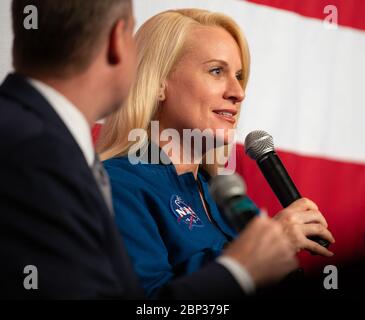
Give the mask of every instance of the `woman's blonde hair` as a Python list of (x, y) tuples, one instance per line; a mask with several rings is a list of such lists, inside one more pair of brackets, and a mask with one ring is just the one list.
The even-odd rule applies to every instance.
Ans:
[(108, 159), (113, 157), (127, 155), (131, 146), (135, 145), (135, 141), (128, 141), (128, 136), (131, 130), (139, 128), (148, 131), (151, 122), (156, 114), (159, 104), (158, 98), (161, 86), (166, 80), (181, 56), (190, 30), (196, 26), (212, 26), (221, 27), (231, 34), (237, 43), (241, 51), (243, 76), (242, 87), (246, 88), (249, 75), (250, 59), (248, 45), (239, 27), (232, 19), (225, 15), (204, 10), (196, 9), (182, 9), (180, 10), (171, 10), (160, 13), (152, 17), (141, 26), (136, 35), (137, 53), (137, 74), (125, 106), (121, 108), (108, 117), (102, 129), (97, 145), (97, 149), (102, 160)]

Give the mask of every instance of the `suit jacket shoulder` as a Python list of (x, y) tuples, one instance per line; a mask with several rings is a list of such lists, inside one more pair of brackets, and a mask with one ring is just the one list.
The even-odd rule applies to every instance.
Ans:
[[(81, 150), (66, 127), (45, 99), (22, 78), (18, 76), (9, 76), (0, 89), (0, 111), (2, 115), (0, 122), (0, 132), (5, 134), (7, 139), (2, 138), (0, 146), (8, 151), (0, 159), (0, 245), (0, 261), (5, 261), (0, 266), (0, 296), (7, 298), (94, 298), (113, 297), (124, 298), (140, 296), (140, 288), (134, 274), (111, 215)], [(27, 290), (24, 285), (25, 276), (24, 271), (27, 266), (35, 266), (38, 271), (38, 290)]]
[(42, 134), (44, 127), (43, 123), (38, 115), (28, 109), (23, 105), (6, 97), (0, 95), (0, 115), (1, 113), (0, 122), (0, 149), (7, 153), (14, 149), (20, 144), (26, 141)]

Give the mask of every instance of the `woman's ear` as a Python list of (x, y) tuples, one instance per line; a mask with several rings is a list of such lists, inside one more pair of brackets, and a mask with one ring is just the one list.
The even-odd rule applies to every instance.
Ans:
[(161, 102), (165, 101), (166, 97), (166, 90), (167, 86), (165, 80), (161, 85), (159, 90), (158, 101)]

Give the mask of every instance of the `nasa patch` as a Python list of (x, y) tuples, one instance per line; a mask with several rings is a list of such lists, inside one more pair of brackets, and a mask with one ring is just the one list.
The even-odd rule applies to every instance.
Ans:
[(201, 220), (191, 207), (186, 204), (180, 196), (176, 195), (172, 195), (171, 199), (170, 200), (170, 207), (174, 214), (177, 218), (178, 223), (182, 223), (188, 225), (188, 226), (191, 231), (193, 227), (203, 227), (204, 225)]

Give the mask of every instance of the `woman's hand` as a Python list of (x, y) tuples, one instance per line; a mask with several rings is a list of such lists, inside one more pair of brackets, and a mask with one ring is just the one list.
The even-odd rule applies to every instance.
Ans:
[(313, 236), (318, 236), (334, 244), (335, 240), (328, 228), (328, 224), (315, 203), (310, 200), (305, 198), (301, 198), (291, 204), (291, 205), (277, 213), (273, 218), (281, 224), (285, 233), (295, 247), (298, 253), (301, 249), (306, 249), (323, 256), (330, 257), (334, 254), (323, 246), (307, 238)]

